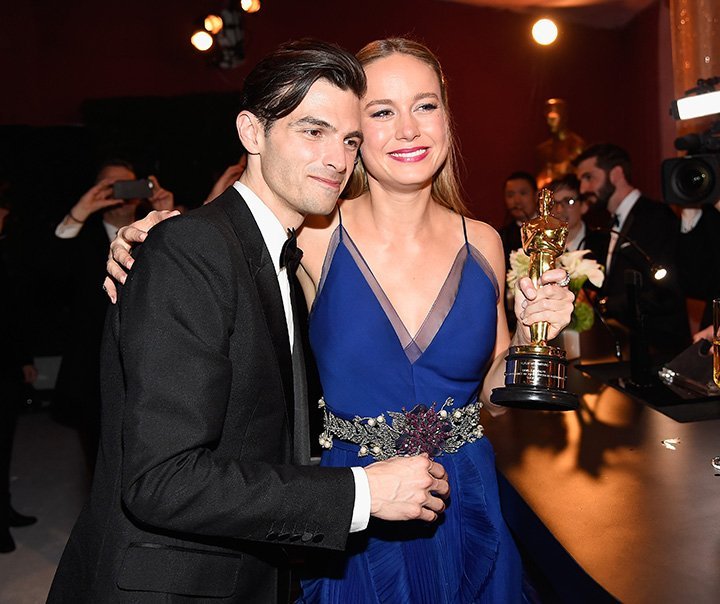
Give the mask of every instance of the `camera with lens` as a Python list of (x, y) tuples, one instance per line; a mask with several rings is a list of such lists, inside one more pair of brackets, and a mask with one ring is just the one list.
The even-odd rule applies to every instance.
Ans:
[[(663, 160), (662, 165), (662, 180), (663, 198), (667, 203), (683, 205), (715, 204), (720, 198), (720, 119), (704, 132), (689, 134), (676, 139), (674, 143), (676, 149), (687, 152), (686, 156)], [(720, 113), (720, 91), (714, 91), (715, 84), (720, 83), (720, 78), (716, 77), (705, 80), (698, 80), (698, 87), (687, 92), (690, 96), (673, 101), (670, 112), (675, 119), (683, 120)]]

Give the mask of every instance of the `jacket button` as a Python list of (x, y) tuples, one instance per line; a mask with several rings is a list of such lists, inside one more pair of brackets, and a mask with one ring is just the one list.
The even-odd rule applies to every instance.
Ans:
[(320, 533), (318, 533), (312, 539), (314, 543), (318, 543), (322, 542), (324, 538), (324, 534)]
[(306, 543), (312, 540), (313, 538), (313, 534), (307, 531), (302, 534), (301, 539), (302, 542)]

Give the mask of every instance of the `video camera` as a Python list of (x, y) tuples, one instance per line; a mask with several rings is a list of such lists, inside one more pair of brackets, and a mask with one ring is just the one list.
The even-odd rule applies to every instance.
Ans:
[[(694, 133), (677, 138), (674, 143), (676, 149), (687, 152), (686, 156), (663, 160), (662, 165), (662, 186), (664, 200), (668, 203), (683, 205), (713, 204), (720, 200), (720, 119), (706, 131), (698, 134)], [(699, 80), (696, 88), (687, 91), (688, 96), (672, 102), (670, 112), (676, 120), (690, 119), (720, 113), (720, 92), (713, 89), (720, 81), (720, 76), (705, 80)]]

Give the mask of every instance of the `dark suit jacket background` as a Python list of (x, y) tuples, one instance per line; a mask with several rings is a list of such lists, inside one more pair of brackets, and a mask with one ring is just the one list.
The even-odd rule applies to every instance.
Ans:
[[(515, 220), (511, 220), (511, 222), (506, 223), (498, 232), (501, 239), (505, 256), (505, 269), (509, 271), (509, 257), (511, 252), (521, 248), (522, 244), (520, 228)], [(511, 332), (515, 330), (517, 322), (514, 312), (514, 307), (507, 295), (507, 290), (504, 302), (507, 323)], [(505, 274), (500, 277), (505, 279)]]
[(90, 499), (71, 535), (51, 590), (49, 602), (186, 602), (193, 598), (199, 601), (273, 603), (277, 597), (278, 575), (287, 563), (282, 546), (294, 544), (340, 550), (345, 545), (353, 508), (354, 484), (351, 469), (292, 466), (292, 366), (285, 318), (275, 270), (260, 232), (242, 198), (232, 187), (211, 204), (157, 226), (139, 251), (118, 306), (108, 314), (103, 350), (103, 406), (101, 447)]
[[(678, 240), (680, 232), (678, 219), (669, 207), (644, 197), (640, 197), (625, 220), (621, 233), (634, 241), (649, 256), (653, 263), (665, 266), (668, 270), (668, 276), (661, 281), (654, 280), (650, 274), (650, 266), (640, 253), (620, 236), (614, 249), (611, 267), (599, 292), (600, 297), (607, 296), (607, 316), (616, 320), (628, 327), (633, 325), (633, 317), (626, 298), (625, 271), (631, 269), (641, 273), (643, 284), (640, 296), (641, 308), (645, 316), (645, 325), (649, 344), (658, 351), (675, 354), (691, 343), (684, 295), (680, 286), (677, 259)], [(586, 240), (587, 246), (602, 263), (606, 259), (610, 234), (590, 231)]]
[(24, 388), (22, 366), (34, 362), (27, 346), (23, 332), (25, 318), (21, 305), (17, 287), (11, 271), (7, 271), (5, 252), (6, 239), (0, 239), (0, 527), (7, 527), (7, 503), (9, 499), (10, 465), (16, 422)]
[(509, 264), (509, 257), (511, 252), (521, 248), (522, 244), (520, 229), (516, 221), (513, 220), (506, 224), (498, 231), (502, 242), (505, 255), (506, 267), (507, 268)]
[(702, 328), (712, 324), (712, 300), (720, 297), (720, 213), (712, 206), (707, 206), (702, 209), (701, 218), (693, 230), (688, 233), (680, 235), (679, 244), (679, 265), (681, 281), (687, 296), (698, 299), (707, 301), (700, 327)]
[(63, 274), (63, 280), (66, 285), (67, 322), (64, 326), (64, 339), (61, 365), (59, 369), (53, 400), (53, 416), (60, 421), (79, 426), (88, 463), (91, 468), (97, 451), (100, 421), (100, 353), (105, 315), (109, 304), (107, 297), (101, 288), (106, 274), (105, 266), (109, 247), (109, 240), (102, 221), (101, 212), (91, 216), (75, 239), (55, 239), (56, 260)]

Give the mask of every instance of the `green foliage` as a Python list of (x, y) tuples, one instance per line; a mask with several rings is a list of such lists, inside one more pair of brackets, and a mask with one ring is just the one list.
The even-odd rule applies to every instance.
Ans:
[(594, 325), (594, 317), (593, 310), (589, 304), (585, 302), (576, 301), (570, 322), (567, 328), (580, 332), (589, 330)]

